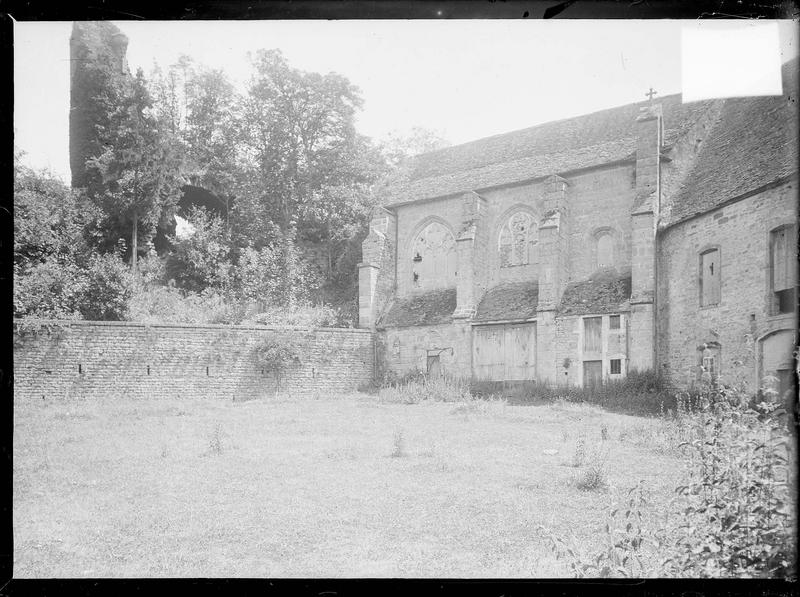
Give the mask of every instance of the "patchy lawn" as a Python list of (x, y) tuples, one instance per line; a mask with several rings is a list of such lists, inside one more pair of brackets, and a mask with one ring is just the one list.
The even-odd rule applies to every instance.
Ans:
[[(14, 445), (14, 577), (442, 577), (569, 577), (565, 564), (555, 558), (537, 529), (540, 525), (586, 549), (599, 545), (608, 509), (640, 480), (645, 480), (656, 506), (669, 500), (682, 472), (680, 460), (658, 436), (660, 421), (613, 414), (582, 405), (511, 406), (498, 402), (398, 404), (382, 404), (374, 396), (354, 395), (321, 400), (297, 399), (244, 402), (155, 400), (137, 401), (16, 403)], [(604, 459), (608, 488), (580, 490), (582, 472)]]

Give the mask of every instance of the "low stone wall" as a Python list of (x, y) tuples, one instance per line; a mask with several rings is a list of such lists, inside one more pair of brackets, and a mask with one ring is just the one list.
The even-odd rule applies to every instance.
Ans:
[[(211, 325), (147, 324), (124, 322), (71, 321), (67, 322), (43, 322), (37, 332), (14, 333), (14, 399), (160, 397), (215, 397), (234, 400), (270, 397), (278, 390), (293, 395), (329, 394), (354, 390), (373, 378), (374, 342), (371, 331), (358, 329), (278, 329), (258, 327)], [(256, 354), (256, 345), (281, 339), (290, 340), (299, 347), (300, 357), (279, 374), (259, 364)]]

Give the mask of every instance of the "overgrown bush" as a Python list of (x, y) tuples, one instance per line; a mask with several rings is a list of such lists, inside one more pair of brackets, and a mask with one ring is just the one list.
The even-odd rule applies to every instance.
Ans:
[(282, 376), (288, 368), (301, 362), (304, 356), (303, 345), (295, 338), (289, 338), (281, 336), (270, 336), (258, 342), (253, 348), (256, 365), (273, 373), (276, 379), (276, 392), (279, 388)]
[(691, 420), (693, 437), (683, 443), (690, 463), (689, 483), (676, 488), (684, 521), (676, 542), (676, 553), (669, 563), (677, 573), (689, 573), (695, 576), (784, 577), (793, 575), (796, 550), (794, 497), (789, 490), (791, 469), (788, 465), (792, 449), (787, 423), (787, 413), (773, 401), (751, 405), (748, 394), (738, 389), (712, 386), (703, 395), (699, 410)]
[(253, 324), (278, 327), (284, 326), (314, 328), (319, 327), (339, 327), (343, 324), (336, 310), (331, 307), (323, 305), (318, 306), (306, 305), (294, 305), (287, 307), (274, 307), (258, 310), (258, 312), (246, 318), (242, 323), (247, 324)]
[(173, 279), (178, 287), (195, 292), (200, 292), (208, 288), (224, 288), (229, 285), (232, 271), (230, 237), (222, 218), (200, 207), (194, 206), (187, 217), (195, 231), (185, 236), (172, 238), (173, 248), (166, 260), (166, 274), (168, 278)]
[(93, 254), (89, 259), (87, 267), (80, 267), (69, 258), (61, 259), (51, 258), (43, 262), (34, 264), (23, 271), (15, 271), (13, 296), (14, 302), (14, 317), (28, 317), (58, 319), (124, 320), (128, 310), (128, 302), (133, 292), (133, 281), (126, 265), (114, 254), (103, 255)]
[[(791, 489), (794, 484), (793, 445), (790, 441), (790, 421), (772, 392), (765, 390), (764, 395), (771, 399), (754, 405), (745, 389), (709, 385), (693, 396), (683, 395), (676, 398), (676, 411), (661, 420), (665, 428), (664, 438), (671, 438), (676, 451), (681, 451), (687, 467), (685, 479), (676, 489), (676, 495), (665, 509), (650, 504), (641, 485), (628, 493), (628, 501), (610, 512), (603, 536), (605, 547), (597, 553), (582, 553), (571, 542), (543, 531), (557, 558), (564, 560), (575, 576), (769, 577), (795, 578), (797, 543), (795, 531), (797, 514)], [(619, 515), (624, 509), (624, 520), (620, 526)]]
[(207, 289), (200, 293), (183, 291), (171, 286), (146, 285), (140, 283), (135, 286), (129, 301), (128, 320), (149, 323), (204, 323), (239, 324), (247, 317), (246, 307), (240, 303), (229, 300), (226, 295), (213, 289)]

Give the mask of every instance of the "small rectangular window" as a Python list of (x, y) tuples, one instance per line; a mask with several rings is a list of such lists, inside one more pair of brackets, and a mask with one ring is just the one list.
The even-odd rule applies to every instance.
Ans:
[(707, 306), (718, 305), (720, 301), (720, 290), (721, 286), (720, 279), (721, 270), (720, 261), (720, 253), (718, 249), (712, 249), (701, 254), (700, 290), (701, 298), (701, 306)]
[(613, 330), (620, 329), (620, 327), (621, 319), (619, 315), (611, 315), (609, 319), (609, 328)]
[(610, 374), (615, 375), (621, 374), (621, 359), (612, 359), (610, 362)]

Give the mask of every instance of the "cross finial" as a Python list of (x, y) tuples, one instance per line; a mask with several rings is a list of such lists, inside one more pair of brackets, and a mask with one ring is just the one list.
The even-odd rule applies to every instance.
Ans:
[(652, 103), (653, 95), (654, 97), (657, 93), (651, 86), (648, 93), (644, 94), (649, 98), (650, 103)]

